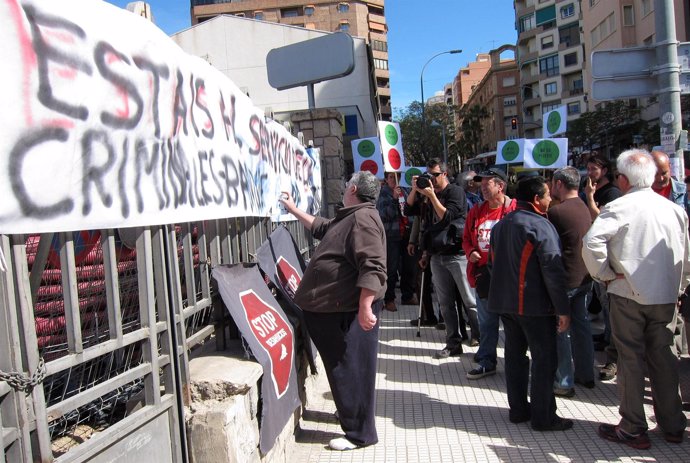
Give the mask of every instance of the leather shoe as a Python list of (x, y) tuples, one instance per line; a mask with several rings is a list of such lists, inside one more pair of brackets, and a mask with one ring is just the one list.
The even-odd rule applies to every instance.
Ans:
[(401, 304), (404, 305), (418, 305), (419, 303), (418, 299), (417, 299), (416, 295), (414, 295), (409, 299), (401, 300)]
[(683, 430), (684, 431), (674, 432), (676, 433), (670, 432), (665, 432), (663, 433), (664, 437), (665, 440), (670, 443), (674, 443), (679, 444), (683, 442), (685, 431)]
[(464, 353), (463, 352), (462, 346), (458, 346), (458, 347), (452, 349), (448, 347), (446, 347), (440, 351), (434, 354), (434, 358), (439, 359), (444, 359), (453, 356), (458, 356)]
[(395, 302), (391, 301), (385, 303), (384, 308), (386, 311), (395, 312), (398, 310), (396, 306)]
[(595, 388), (595, 384), (594, 380), (590, 380), (586, 381), (580, 380), (576, 378), (574, 381), (576, 385), (577, 384), (580, 385), (586, 388), (591, 389)]
[(573, 420), (557, 417), (551, 424), (544, 426), (532, 425), (532, 429), (542, 432), (547, 431), (562, 431), (570, 429), (573, 427)]

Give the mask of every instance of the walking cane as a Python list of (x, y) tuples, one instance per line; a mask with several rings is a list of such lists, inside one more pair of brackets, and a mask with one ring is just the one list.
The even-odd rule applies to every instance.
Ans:
[(423, 269), (421, 283), (420, 287), (419, 302), (418, 325), (417, 327), (418, 329), (416, 336), (417, 337), (421, 337), (421, 323), (422, 309), (423, 299), (424, 283), (425, 279), (424, 272), (427, 269)]

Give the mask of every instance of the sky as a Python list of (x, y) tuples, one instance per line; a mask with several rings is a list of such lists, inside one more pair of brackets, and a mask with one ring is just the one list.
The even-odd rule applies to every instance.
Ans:
[[(391, 78), (391, 95), (393, 110), (402, 109), (412, 102), (421, 100), (420, 78), (423, 66), (434, 54), (454, 49), (463, 49), (461, 54), (446, 54), (439, 56), (429, 63), (424, 72), (424, 99), (443, 89), (444, 84), (452, 82), (459, 69), (474, 61), (478, 53), (486, 52), (506, 44), (515, 44), (517, 35), (514, 25), (513, 1), (505, 0), (386, 0), (385, 11), (388, 28), (389, 66)], [(149, 0), (156, 24), (169, 35), (190, 27), (190, 0)], [(108, 2), (124, 8), (131, 0), (109, 0)]]

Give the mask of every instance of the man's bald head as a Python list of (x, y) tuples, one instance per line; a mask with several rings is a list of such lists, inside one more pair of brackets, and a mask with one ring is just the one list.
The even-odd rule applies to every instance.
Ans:
[(654, 189), (659, 190), (665, 188), (669, 185), (671, 177), (670, 172), (670, 161), (669, 157), (666, 153), (659, 151), (652, 151), (651, 154), (657, 169), (654, 182), (652, 186)]

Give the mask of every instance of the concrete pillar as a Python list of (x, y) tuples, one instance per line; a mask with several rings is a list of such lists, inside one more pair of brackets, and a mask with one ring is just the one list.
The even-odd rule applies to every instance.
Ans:
[(312, 140), (314, 147), (320, 149), (323, 192), (324, 202), (321, 215), (325, 217), (334, 217), (336, 204), (341, 203), (345, 180), (345, 170), (342, 125), (342, 116), (339, 111), (332, 109), (317, 109), (308, 111), (296, 112), (291, 115), (291, 121), (293, 125), (293, 133), (303, 132), (305, 144)]

